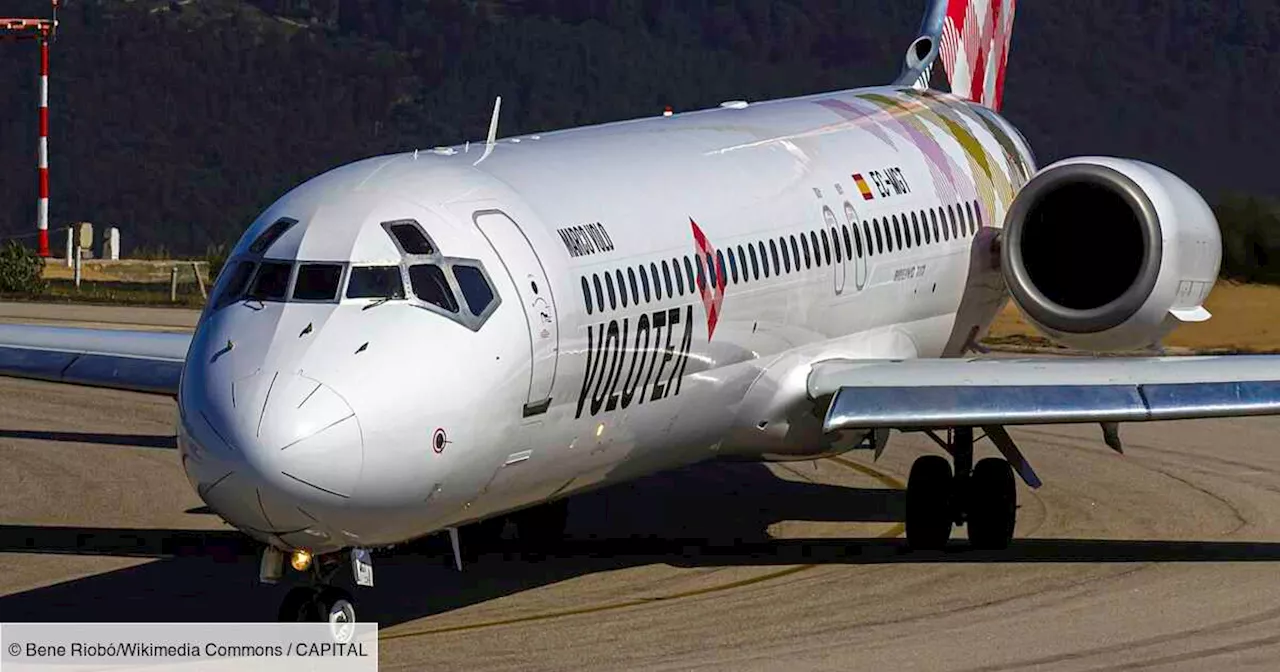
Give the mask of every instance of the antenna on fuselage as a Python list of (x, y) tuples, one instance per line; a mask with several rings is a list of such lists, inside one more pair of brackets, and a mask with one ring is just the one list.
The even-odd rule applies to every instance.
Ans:
[(497, 132), (502, 100), (501, 96), (496, 97), (490, 124), (484, 154), (472, 165), (477, 165), (488, 157), (492, 152), (496, 144)]

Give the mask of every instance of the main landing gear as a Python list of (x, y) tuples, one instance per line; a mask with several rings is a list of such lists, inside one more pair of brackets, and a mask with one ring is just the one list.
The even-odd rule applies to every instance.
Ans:
[(952, 455), (955, 466), (954, 471), (946, 458), (935, 455), (922, 456), (915, 461), (908, 480), (906, 508), (906, 537), (911, 548), (917, 550), (940, 550), (946, 546), (953, 525), (967, 525), (971, 544), (976, 548), (994, 550), (1007, 548), (1012, 539), (1016, 518), (1016, 492), (1013, 469), (1005, 459), (986, 458), (973, 465), (974, 428), (956, 428), (947, 448)]

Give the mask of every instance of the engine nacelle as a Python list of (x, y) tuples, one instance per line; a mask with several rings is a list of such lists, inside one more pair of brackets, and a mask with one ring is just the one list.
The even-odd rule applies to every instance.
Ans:
[(1143, 162), (1105, 157), (1084, 157), (1065, 160), (1043, 169), (1024, 187), (1011, 206), (1004, 224), (1002, 255), (1003, 274), (1013, 298), (1026, 317), (1048, 336), (1069, 347), (1098, 351), (1136, 349), (1153, 345), (1181, 322), (1203, 321), (1210, 316), (1202, 306), (1218, 276), (1222, 251), (1220, 230), (1211, 209), (1197, 192), (1171, 172)]

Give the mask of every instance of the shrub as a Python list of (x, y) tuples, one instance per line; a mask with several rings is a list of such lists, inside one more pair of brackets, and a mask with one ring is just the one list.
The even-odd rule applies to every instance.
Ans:
[(15, 240), (10, 240), (0, 248), (0, 292), (30, 294), (41, 294), (47, 289), (47, 283), (42, 276), (45, 260), (34, 252)]
[(228, 254), (228, 247), (224, 244), (215, 244), (206, 248), (204, 258), (208, 265), (208, 277), (211, 284), (216, 282), (219, 274), (227, 260)]

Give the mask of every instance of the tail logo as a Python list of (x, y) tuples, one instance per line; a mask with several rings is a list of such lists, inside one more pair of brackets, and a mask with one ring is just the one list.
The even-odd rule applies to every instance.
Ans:
[(942, 35), (941, 58), (954, 93), (996, 110), (1002, 106), (1004, 84), (1017, 0), (950, 0)]

